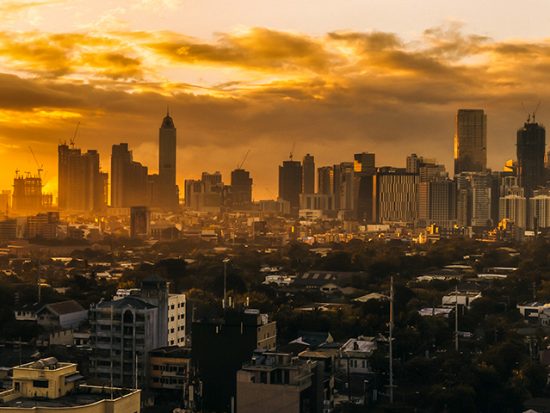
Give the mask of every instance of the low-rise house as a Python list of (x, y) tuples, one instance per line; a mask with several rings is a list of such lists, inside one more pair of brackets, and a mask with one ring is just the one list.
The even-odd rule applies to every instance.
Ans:
[(75, 328), (88, 319), (88, 311), (82, 307), (79, 303), (73, 300), (69, 300), (56, 303), (48, 304), (41, 307), (36, 313), (38, 325), (48, 329), (68, 329)]
[(61, 362), (52, 357), (13, 367), (12, 388), (0, 393), (0, 413), (77, 411), (84, 413), (140, 413), (140, 390), (93, 386), (81, 384), (84, 377), (78, 372), (76, 364)]
[(463, 306), (469, 309), (474, 301), (482, 297), (481, 292), (477, 291), (453, 291), (442, 297), (442, 307), (453, 307), (456, 305)]
[(14, 310), (14, 316), (17, 321), (30, 321), (37, 322), (37, 311), (43, 306), (37, 302), (32, 304), (26, 304)]
[(364, 276), (366, 274), (362, 272), (323, 271), (319, 270), (311, 270), (313, 271), (308, 271), (300, 275), (296, 276), (292, 285), (294, 287), (302, 289), (319, 290), (331, 285), (335, 285), (340, 287), (350, 283), (353, 278)]

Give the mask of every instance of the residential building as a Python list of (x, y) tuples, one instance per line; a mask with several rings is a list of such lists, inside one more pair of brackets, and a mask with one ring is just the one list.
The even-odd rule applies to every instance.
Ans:
[(322, 366), (318, 363), (298, 358), (289, 353), (269, 352), (255, 353), (250, 362), (245, 363), (237, 373), (237, 413), (255, 413), (259, 411), (267, 413), (276, 413), (280, 412), (291, 413), (323, 413)]
[(0, 392), (0, 412), (19, 413), (29, 412), (40, 413), (63, 412), (94, 413), (139, 413), (141, 409), (140, 390), (86, 385), (81, 383), (84, 378), (77, 369), (77, 365), (73, 363), (61, 362), (52, 357), (13, 367), (13, 387), (6, 391)]
[(77, 327), (88, 319), (88, 311), (82, 307), (79, 303), (73, 300), (69, 300), (45, 305), (43, 307), (36, 311), (36, 320), (38, 325), (44, 328), (56, 330), (61, 329), (68, 329)]

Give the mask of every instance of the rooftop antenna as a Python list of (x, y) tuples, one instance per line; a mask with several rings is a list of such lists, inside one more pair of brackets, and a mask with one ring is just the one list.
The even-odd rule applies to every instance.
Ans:
[(167, 106), (167, 110), (166, 115), (169, 116), (170, 116), (169, 107), (168, 103)]
[(72, 138), (69, 143), (70, 143), (71, 148), (74, 148), (75, 144), (75, 139), (76, 139), (80, 124), (80, 121), (78, 121)]
[(248, 156), (251, 150), (249, 149), (248, 149), (243, 159), (237, 167), (237, 169), (242, 169), (242, 167), (247, 159)]

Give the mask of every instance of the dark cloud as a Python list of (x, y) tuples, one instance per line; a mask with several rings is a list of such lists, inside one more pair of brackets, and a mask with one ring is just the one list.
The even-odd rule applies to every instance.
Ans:
[[(6, 161), (0, 184), (7, 189), (14, 168), (25, 170), (34, 167), (34, 162), (24, 149), (30, 144), (55, 179), (56, 144), (71, 137), (78, 119), (82, 124), (77, 144), (84, 148), (97, 148), (101, 152), (103, 166), (108, 169), (111, 144), (126, 141), (133, 147), (137, 159), (156, 169), (156, 138), (166, 105), (170, 105), (178, 129), (179, 183), (185, 178), (198, 176), (202, 170), (220, 170), (227, 176), (248, 149), (253, 149), (246, 165), (253, 173), (258, 197), (276, 194), (276, 166), (284, 159), (295, 141), (297, 158), (307, 152), (315, 154), (319, 165), (351, 160), (354, 152), (374, 151), (380, 165), (402, 165), (407, 154), (414, 152), (451, 164), (454, 114), (460, 107), (482, 107), (488, 112), (489, 138), (488, 150), (491, 167), (497, 168), (514, 155), (515, 132), (525, 119), (521, 101), (529, 107), (539, 100), (544, 101), (537, 118), (543, 121), (547, 115), (544, 102), (550, 100), (550, 45), (546, 42), (496, 42), (483, 36), (463, 35), (457, 27), (428, 29), (418, 42), (405, 42), (393, 33), (340, 31), (317, 37), (258, 28), (240, 33), (220, 35), (216, 41), (207, 43), (175, 33), (39, 34), (20, 35), (8, 34), (0, 35), (4, 66), (19, 75), (0, 74), (0, 155), (4, 157), (17, 146), (20, 150)], [(150, 59), (171, 63), (171, 70), (198, 64), (206, 70), (238, 69), (241, 76), (213, 85), (160, 81)]]

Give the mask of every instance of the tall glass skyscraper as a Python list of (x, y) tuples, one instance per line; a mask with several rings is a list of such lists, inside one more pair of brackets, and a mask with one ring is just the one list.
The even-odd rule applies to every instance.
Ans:
[(454, 163), (455, 175), (465, 172), (482, 172), (486, 170), (487, 160), (487, 119), (486, 115), (482, 109), (459, 109), (456, 116), (456, 127), (454, 139)]

